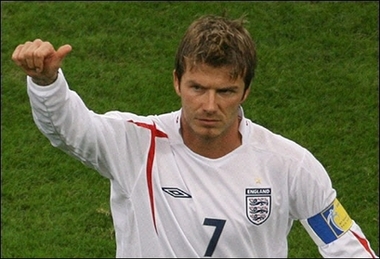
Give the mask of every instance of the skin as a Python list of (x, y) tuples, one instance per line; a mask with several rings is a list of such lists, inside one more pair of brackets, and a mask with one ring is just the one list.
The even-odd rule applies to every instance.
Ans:
[(50, 42), (43, 41), (39, 39), (37, 39), (32, 42), (28, 41), (23, 44), (18, 45), (14, 51), (12, 55), (12, 59), (26, 74), (30, 76), (35, 83), (39, 85), (44, 86), (48, 85), (52, 83), (56, 80), (58, 74), (58, 70), (61, 66), (63, 60), (67, 54), (71, 52), (72, 48), (71, 46), (67, 44), (60, 47), (56, 51)]
[(214, 68), (206, 64), (200, 64), (191, 69), (187, 69), (183, 75), (180, 83), (177, 77), (175, 71), (173, 71), (173, 77), (174, 87), (177, 94), (181, 99), (182, 106), (181, 127), (182, 135), (185, 145), (198, 154), (213, 159), (221, 157), (227, 154), (240, 146), (242, 142), (239, 130), (239, 124), (240, 120), (238, 116), (239, 107), (246, 99), (249, 93), (249, 88), (244, 92), (244, 81), (240, 76), (235, 80), (231, 79), (229, 67)]

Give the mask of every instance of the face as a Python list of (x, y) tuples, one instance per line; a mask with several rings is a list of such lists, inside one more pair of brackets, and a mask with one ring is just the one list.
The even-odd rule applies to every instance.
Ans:
[(243, 79), (239, 77), (235, 80), (231, 79), (230, 74), (230, 70), (228, 67), (216, 68), (203, 64), (196, 67), (190, 70), (188, 68), (183, 75), (180, 82), (173, 71), (174, 85), (176, 92), (181, 97), (182, 107), (181, 126), (183, 135), (191, 138), (196, 137), (207, 140), (214, 139), (232, 134), (238, 135), (238, 124), (239, 126), (238, 116), (239, 106), (244, 102), (248, 95), (249, 89), (244, 92), (244, 83)]

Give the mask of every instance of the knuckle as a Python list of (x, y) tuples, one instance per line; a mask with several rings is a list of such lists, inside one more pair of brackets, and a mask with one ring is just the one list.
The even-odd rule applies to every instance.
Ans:
[(13, 55), (12, 58), (13, 61), (18, 62), (21, 60), (16, 56)]
[(43, 53), (39, 52), (41, 51), (35, 50), (33, 53), (33, 57), (38, 58), (42, 58), (43, 57)]
[(25, 59), (29, 59), (33, 58), (33, 53), (34, 52), (28, 51), (24, 53), (23, 56)]
[(51, 43), (49, 42), (42, 42), (41, 46), (39, 47), (46, 49), (48, 51), (54, 50), (53, 49), (53, 47)]

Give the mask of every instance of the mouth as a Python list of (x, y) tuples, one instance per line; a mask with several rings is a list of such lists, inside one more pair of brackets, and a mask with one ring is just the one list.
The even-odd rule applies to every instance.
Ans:
[(203, 118), (199, 118), (197, 119), (200, 124), (200, 125), (208, 127), (214, 126), (221, 121), (216, 119)]

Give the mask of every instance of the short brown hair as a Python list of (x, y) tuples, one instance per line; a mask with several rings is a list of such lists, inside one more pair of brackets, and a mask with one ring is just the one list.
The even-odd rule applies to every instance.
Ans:
[(190, 25), (184, 35), (178, 47), (175, 59), (175, 69), (179, 82), (186, 69), (186, 64), (190, 65), (190, 69), (198, 63), (203, 63), (215, 67), (231, 66), (232, 70), (231, 78), (235, 79), (239, 76), (243, 78), (245, 85), (245, 90), (249, 87), (254, 77), (257, 61), (255, 44), (251, 37), (249, 31), (243, 27), (245, 22), (244, 17), (234, 20), (221, 16), (207, 15), (199, 18)]

